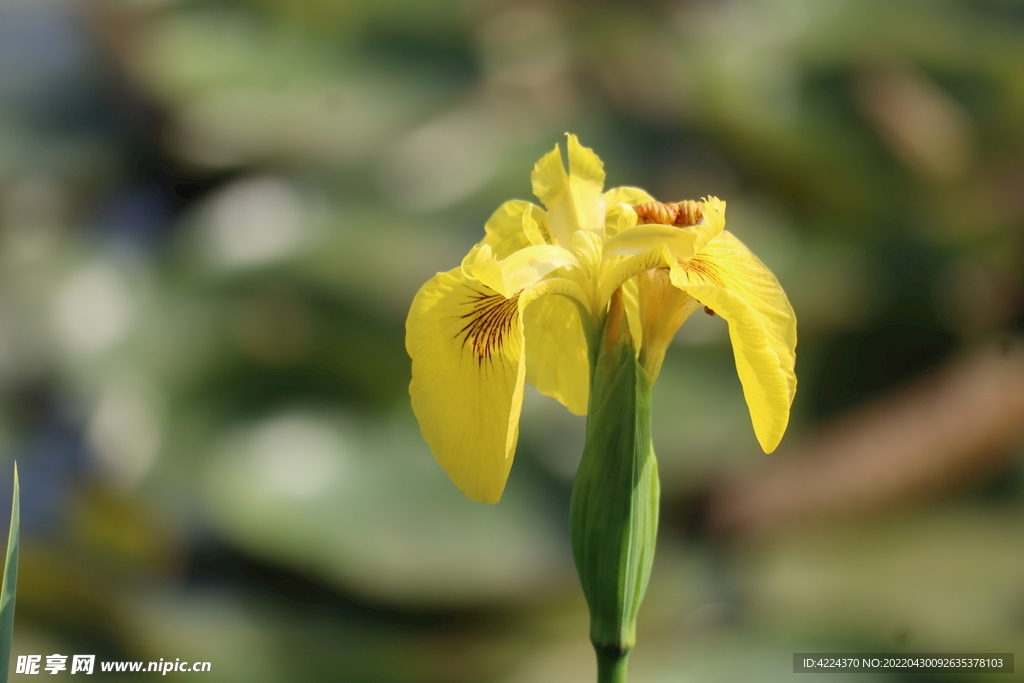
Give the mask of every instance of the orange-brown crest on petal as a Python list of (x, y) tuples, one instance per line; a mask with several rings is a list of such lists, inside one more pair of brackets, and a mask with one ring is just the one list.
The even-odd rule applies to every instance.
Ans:
[(652, 224), (673, 225), (679, 227), (689, 227), (697, 224), (703, 216), (703, 205), (700, 201), (688, 200), (673, 202), (666, 203), (653, 201), (639, 204), (634, 207), (637, 217), (637, 224)]

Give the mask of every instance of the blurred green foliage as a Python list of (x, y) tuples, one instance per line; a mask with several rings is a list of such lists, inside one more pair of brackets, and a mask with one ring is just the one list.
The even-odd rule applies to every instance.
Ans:
[[(457, 264), (500, 201), (528, 197), (531, 164), (569, 129), (606, 159), (610, 185), (639, 185), (666, 202), (714, 194), (729, 201), (728, 226), (771, 266), (792, 299), (800, 324), (797, 401), (789, 441), (946, 359), (951, 353), (1021, 329), (1024, 319), (1024, 8), (1012, 1), (707, 0), (633, 3), (274, 0), (8, 0), (0, 5), (0, 451), (23, 465), (23, 542), (14, 654), (95, 653), (101, 659), (211, 660), (210, 681), (532, 681), (592, 680), (585, 611), (567, 547), (568, 492), (582, 445), (582, 422), (535, 393), (527, 396), (519, 452), (505, 499), (493, 508), (466, 501), (432, 460), (408, 407), (403, 321), (412, 295), (431, 274)], [(880, 515), (739, 544), (685, 520), (722, 474), (764, 463), (748, 423), (722, 320), (699, 316), (683, 326), (655, 390), (655, 437), (668, 513), (632, 667), (636, 682), (789, 680), (791, 652), (811, 650), (1012, 651), (1024, 643), (1024, 509), (1018, 465), (1004, 466), (988, 483)]]

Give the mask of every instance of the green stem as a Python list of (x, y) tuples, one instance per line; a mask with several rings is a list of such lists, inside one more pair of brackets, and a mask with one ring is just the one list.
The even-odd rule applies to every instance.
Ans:
[(570, 509), (570, 528), (574, 558), (591, 616), (590, 637), (597, 653), (600, 683), (626, 682), (626, 659), (634, 645), (636, 616), (647, 584), (654, 553), (658, 513), (659, 483), (650, 433), (650, 381), (637, 362), (633, 342), (626, 327), (620, 297), (614, 298), (605, 322), (603, 338), (594, 358), (585, 450), (574, 483)]
[(601, 649), (597, 649), (598, 679), (598, 683), (627, 683), (627, 675), (628, 653), (625, 654), (608, 652)]

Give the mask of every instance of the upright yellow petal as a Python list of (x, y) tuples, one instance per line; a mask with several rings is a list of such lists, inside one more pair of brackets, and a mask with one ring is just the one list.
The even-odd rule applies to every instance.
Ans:
[(549, 207), (565, 192), (568, 181), (568, 176), (566, 172), (561, 154), (560, 146), (556, 143), (554, 149), (541, 158), (535, 165), (531, 175), (532, 190), (534, 194), (544, 205)]
[(548, 209), (548, 227), (553, 238), (561, 245), (567, 248), (571, 245), (572, 234), (578, 230), (603, 231), (604, 227), (606, 202), (602, 192), (604, 177), (603, 163), (591, 149), (581, 146), (574, 135), (568, 134), (569, 174), (565, 170), (558, 145), (535, 165), (532, 175), (533, 192)]
[(631, 229), (636, 226), (637, 220), (637, 215), (632, 205), (622, 202), (617, 203), (608, 203), (607, 206), (605, 222), (605, 234), (606, 238), (611, 238), (626, 230)]
[(549, 243), (545, 212), (541, 209), (531, 204), (528, 204), (522, 216), (522, 228), (524, 233), (531, 244), (535, 246), (545, 245)]
[(737, 368), (757, 438), (765, 452), (773, 451), (781, 439), (788, 424), (790, 406), (796, 391), (795, 361), (796, 321), (793, 309), (774, 275), (731, 233), (722, 230), (691, 260), (672, 266), (671, 282), (727, 321)]
[(527, 363), (527, 381), (534, 386), (543, 394), (557, 400), (577, 416), (587, 414), (589, 391), (589, 364), (586, 341), (576, 306), (566, 296), (548, 295), (541, 297), (527, 307), (524, 314)]
[(543, 246), (549, 243), (545, 212), (537, 206), (522, 200), (512, 200), (505, 203), (494, 212), (485, 225), (486, 237), (472, 248), (462, 261), (461, 269), (465, 277), (484, 281), (488, 286), (506, 294), (498, 263), (523, 250), (533, 246)]
[[(532, 244), (530, 236), (524, 229), (525, 215), (531, 213), (534, 208), (539, 213), (543, 213), (539, 208), (524, 200), (512, 200), (504, 203), (495, 211), (485, 224), (486, 235), (482, 243), (490, 246), (495, 257), (500, 260), (506, 258), (513, 253)], [(537, 216), (532, 216), (535, 221)]]
[(569, 176), (582, 183), (586, 183), (597, 188), (600, 193), (606, 177), (602, 161), (591, 148), (583, 147), (579, 142), (577, 136), (567, 133), (567, 148), (569, 164)]
[(605, 200), (608, 206), (620, 203), (625, 203), (633, 206), (647, 202), (655, 201), (653, 197), (644, 190), (636, 187), (625, 186), (613, 188), (604, 193)]
[(572, 252), (576, 257), (587, 278), (595, 278), (599, 275), (603, 253), (603, 242), (600, 236), (594, 233), (586, 231), (578, 231), (573, 235), (572, 244)]
[(423, 286), (414, 299), (406, 324), (406, 348), (412, 360), (411, 399), (423, 434), (435, 457), (459, 488), (472, 500), (494, 503), (500, 499), (515, 452), (525, 375), (522, 326), (523, 306), (518, 295), (508, 299), (477, 281), (466, 278), (461, 268), (437, 275)]

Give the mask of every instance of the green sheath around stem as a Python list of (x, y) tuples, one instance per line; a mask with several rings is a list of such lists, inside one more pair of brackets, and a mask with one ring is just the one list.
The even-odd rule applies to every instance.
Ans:
[(573, 554), (591, 615), (591, 638), (597, 654), (599, 683), (626, 683), (626, 660), (635, 642), (636, 616), (648, 582), (654, 553), (658, 516), (659, 488), (656, 462), (650, 436), (651, 388), (647, 376), (637, 362), (634, 345), (623, 321), (621, 300), (614, 300), (607, 319), (602, 343), (594, 358), (585, 448), (572, 491), (570, 518)]

